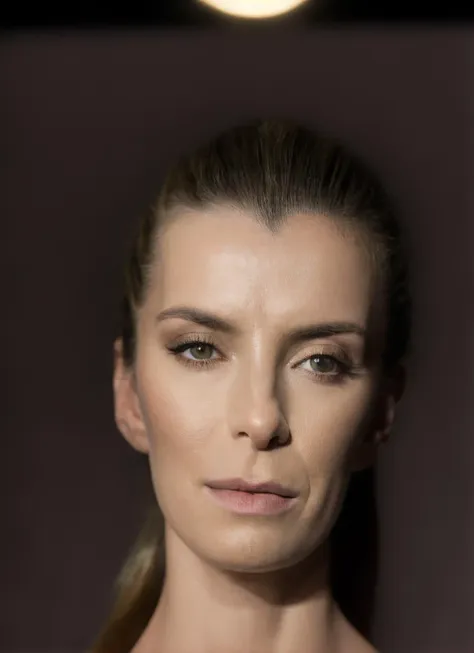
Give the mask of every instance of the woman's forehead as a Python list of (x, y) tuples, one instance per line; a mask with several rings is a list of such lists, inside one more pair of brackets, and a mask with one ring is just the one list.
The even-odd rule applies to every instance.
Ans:
[(355, 230), (340, 229), (328, 217), (317, 215), (292, 215), (276, 232), (272, 232), (251, 216), (226, 208), (218, 210), (188, 213), (170, 223), (161, 235), (153, 269), (151, 293), (160, 304), (195, 304), (230, 312), (246, 309), (254, 313), (259, 311), (271, 316), (289, 316), (293, 313), (322, 313), (333, 319), (350, 319), (366, 322), (374, 299), (374, 270), (360, 237)]

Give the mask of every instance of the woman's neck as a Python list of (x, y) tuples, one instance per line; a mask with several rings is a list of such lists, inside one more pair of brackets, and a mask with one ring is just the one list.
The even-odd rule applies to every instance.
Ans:
[(166, 534), (166, 576), (160, 601), (147, 627), (132, 653), (231, 653), (375, 653), (373, 648), (354, 630), (344, 617), (332, 598), (328, 579), (329, 559), (327, 546), (323, 547), (308, 559), (292, 567), (274, 572), (250, 574), (218, 570), (197, 556), (172, 532)]

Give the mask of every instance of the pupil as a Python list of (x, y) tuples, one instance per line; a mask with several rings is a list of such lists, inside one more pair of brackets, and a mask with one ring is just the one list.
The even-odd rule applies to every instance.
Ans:
[(322, 372), (332, 371), (331, 367), (332, 361), (322, 356), (315, 356), (311, 361), (311, 365), (314, 367), (315, 371)]
[(197, 345), (193, 348), (197, 354), (196, 358), (206, 358), (206, 349), (210, 348), (209, 347), (208, 345), (203, 344), (201, 345)]

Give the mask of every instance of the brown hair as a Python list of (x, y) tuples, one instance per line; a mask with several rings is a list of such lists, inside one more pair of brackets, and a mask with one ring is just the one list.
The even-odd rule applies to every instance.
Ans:
[[(365, 165), (334, 140), (290, 121), (258, 120), (227, 130), (176, 163), (164, 181), (156, 206), (142, 219), (125, 268), (121, 332), (124, 364), (133, 370), (136, 344), (136, 312), (146, 299), (158, 230), (174, 208), (202, 208), (225, 204), (247, 211), (269, 229), (275, 231), (293, 213), (322, 213), (356, 226), (369, 238), (369, 245), (385, 283), (388, 312), (388, 329), (383, 361), (387, 373), (407, 355), (411, 324), (411, 304), (408, 288), (408, 270), (399, 225), (385, 191)], [(340, 515), (331, 534), (331, 574), (333, 595), (348, 619), (364, 634), (369, 631), (376, 578), (377, 534), (373, 469), (353, 474)], [(160, 597), (164, 573), (163, 519), (156, 501), (145, 526), (118, 579), (115, 603), (108, 620), (93, 648), (93, 653), (128, 653), (139, 638), (152, 615)]]

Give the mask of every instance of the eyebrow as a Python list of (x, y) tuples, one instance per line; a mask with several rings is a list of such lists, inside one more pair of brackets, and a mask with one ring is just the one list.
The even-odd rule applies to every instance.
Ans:
[[(207, 328), (224, 333), (235, 335), (239, 334), (241, 331), (237, 326), (212, 313), (192, 307), (182, 306), (167, 308), (156, 316), (156, 323), (172, 318), (186, 320)], [(342, 321), (320, 323), (291, 329), (287, 335), (288, 340), (295, 343), (342, 334), (355, 334), (363, 338), (366, 338), (366, 330), (357, 323)]]

